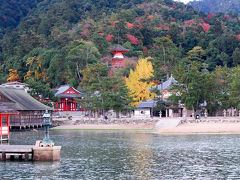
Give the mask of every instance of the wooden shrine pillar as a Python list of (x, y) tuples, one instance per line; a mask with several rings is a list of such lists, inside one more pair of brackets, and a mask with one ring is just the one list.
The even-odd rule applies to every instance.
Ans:
[[(18, 115), (18, 113), (0, 113), (0, 143), (1, 145), (4, 141), (9, 142), (9, 135), (10, 127), (9, 129), (10, 125), (10, 121), (9, 123), (10, 119), (10, 115)], [(5, 121), (7, 122), (4, 122)]]

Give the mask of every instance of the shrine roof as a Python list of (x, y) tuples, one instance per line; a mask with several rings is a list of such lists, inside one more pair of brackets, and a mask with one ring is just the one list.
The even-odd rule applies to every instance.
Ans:
[(112, 52), (119, 51), (128, 52), (129, 50), (125, 48), (118, 44), (119, 45), (117, 45), (108, 52)]
[(1, 86), (6, 86), (17, 85), (28, 86), (28, 84), (19, 82), (17, 81), (12, 81), (14, 82), (9, 82), (1, 84)]
[[(141, 104), (137, 105), (136, 108), (152, 108), (157, 106), (157, 101), (156, 101), (152, 99), (144, 101), (142, 101)], [(165, 102), (166, 102), (169, 100), (165, 99), (161, 99)]]
[(172, 86), (173, 85), (178, 83), (174, 78), (172, 75), (171, 76), (168, 80), (157, 86), (157, 89), (160, 90), (170, 89)]
[[(74, 98), (82, 97), (81, 95), (82, 93), (76, 89), (72, 87), (69, 85), (62, 85), (62, 87), (61, 85), (55, 93), (56, 98), (57, 97)], [(69, 94), (67, 94), (69, 93), (63, 94), (69, 90), (72, 89), (74, 92), (75, 90), (75, 93)]]
[(149, 108), (156, 107), (156, 101), (155, 101), (152, 99), (149, 100), (140, 102), (142, 103), (138, 105), (137, 104), (136, 108)]
[(15, 88), (0, 86), (0, 93), (8, 99), (11, 101), (7, 102), (1, 102), (1, 106), (5, 109), (9, 109), (9, 111), (14, 110), (30, 110), (28, 111), (37, 110), (52, 110), (52, 108), (45, 105), (35, 99), (27, 93), (21, 88)]

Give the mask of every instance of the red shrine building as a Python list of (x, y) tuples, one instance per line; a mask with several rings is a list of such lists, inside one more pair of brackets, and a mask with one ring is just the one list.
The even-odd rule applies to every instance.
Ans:
[(59, 111), (75, 111), (82, 110), (82, 107), (79, 107), (77, 103), (76, 99), (81, 99), (82, 97), (81, 92), (72, 87), (68, 85), (62, 85), (64, 86), (60, 86), (58, 90), (56, 91), (55, 96), (59, 98), (60, 99), (56, 104), (56, 109)]
[(124, 53), (128, 52), (130, 50), (125, 49), (125, 48), (118, 44), (118, 45), (114, 47), (114, 48), (109, 51), (110, 52), (114, 54), (114, 57), (112, 59), (112, 64), (113, 68), (120, 68), (125, 66), (125, 61), (126, 59), (123, 54)]

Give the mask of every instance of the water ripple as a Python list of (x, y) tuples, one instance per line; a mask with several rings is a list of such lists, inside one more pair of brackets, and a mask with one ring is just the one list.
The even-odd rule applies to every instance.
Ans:
[[(161, 135), (149, 133), (131, 132), (104, 132), (82, 131), (51, 131), (51, 137), (56, 144), (62, 146), (61, 156), (61, 162), (48, 163), (36, 162), (0, 162), (0, 179), (95, 179), (161, 179), (165, 180), (172, 179), (197, 179), (201, 180), (224, 179), (240, 179), (240, 152), (239, 135)], [(14, 132), (11, 136), (13, 144), (34, 144), (35, 140), (43, 138), (43, 132)]]

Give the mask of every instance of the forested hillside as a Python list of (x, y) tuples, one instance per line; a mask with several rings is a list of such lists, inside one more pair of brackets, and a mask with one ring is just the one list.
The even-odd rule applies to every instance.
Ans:
[(44, 0), (2, 0), (0, 3), (0, 37), (4, 34), (6, 29), (9, 28), (11, 29), (17, 26), (22, 19), (23, 18), (27, 15), (30, 10), (36, 7), (37, 4)]
[[(30, 83), (36, 80), (40, 83), (45, 84), (49, 84), (52, 89), (62, 84), (71, 84), (77, 88), (82, 80), (82, 76), (81, 72), (87, 65), (108, 61), (112, 55), (108, 52), (111, 47), (118, 43), (130, 51), (125, 54), (129, 57), (134, 57), (138, 58), (151, 56), (156, 79), (165, 78), (171, 74), (178, 63), (183, 59), (188, 56), (190, 49), (193, 53), (201, 54), (201, 61), (206, 64), (206, 68), (211, 71), (215, 69), (216, 65), (232, 67), (240, 63), (239, 57), (240, 51), (240, 22), (238, 17), (234, 14), (230, 14), (226, 16), (222, 14), (213, 14), (210, 16), (194, 9), (193, 7), (169, 0), (146, 1), (142, 0), (119, 1), (101, 0), (102, 1), (86, 0), (82, 1), (76, 0), (45, 0), (38, 3), (36, 7), (31, 9), (27, 14), (29, 7), (34, 7), (38, 1), (28, 3), (25, 1), (29, 6), (24, 6), (27, 10), (18, 17), (27, 15), (20, 20), (19, 25), (13, 28), (17, 23), (11, 23), (7, 21), (2, 21), (2, 27), (10, 27), (1, 39), (0, 65), (1, 77), (1, 82), (5, 82), (8, 77), (9, 69), (16, 69), (20, 81), (24, 81)], [(128, 66), (123, 75), (128, 77), (129, 71), (132, 66)], [(8, 12), (9, 19), (14, 18)]]
[(240, 1), (238, 0), (193, 0), (195, 1), (191, 1), (189, 4), (203, 12), (208, 13), (214, 13), (218, 12), (227, 13), (240, 13)]

